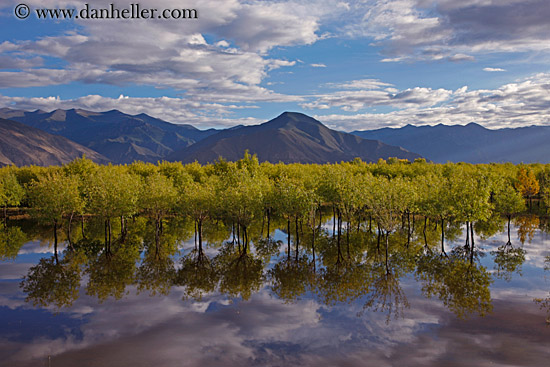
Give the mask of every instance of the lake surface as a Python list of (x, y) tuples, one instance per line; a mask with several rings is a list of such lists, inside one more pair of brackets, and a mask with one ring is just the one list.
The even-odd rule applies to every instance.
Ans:
[(193, 242), (168, 225), (160, 248), (151, 239), (128, 236), (127, 243), (142, 242), (139, 246), (114, 248), (112, 255), (106, 256), (100, 242), (90, 240), (96, 250), (69, 249), (66, 243), (60, 244), (57, 263), (52, 245), (35, 230), (13, 258), (0, 262), (0, 365), (5, 366), (296, 366), (546, 366), (550, 358), (550, 236), (539, 223), (518, 220), (511, 228), (511, 244), (507, 246), (507, 231), (501, 231), (486, 238), (475, 235), (475, 246), (465, 249), (464, 226), (450, 230), (442, 254), (434, 227), (430, 244), (426, 247), (419, 228), (411, 240), (397, 233), (390, 236), (387, 257), (383, 241), (379, 247), (376, 234), (352, 235), (349, 259), (345, 239), (341, 242), (345, 260), (337, 261), (328, 222), (325, 234), (318, 239), (315, 268), (307, 235), (303, 237), (297, 261), (292, 240), (290, 258), (287, 253), (286, 233), (276, 230), (273, 241), (250, 246), (249, 253), (243, 257), (236, 245), (207, 244), (200, 257)]

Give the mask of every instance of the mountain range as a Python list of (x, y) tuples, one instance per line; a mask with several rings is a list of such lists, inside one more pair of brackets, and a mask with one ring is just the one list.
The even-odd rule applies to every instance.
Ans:
[(355, 131), (351, 133), (367, 139), (376, 139), (392, 145), (397, 145), (420, 154), (427, 159), (437, 163), (455, 162), (482, 163), (496, 162), (527, 163), (550, 163), (550, 126), (534, 126), (491, 130), (474, 123), (463, 126), (459, 125), (450, 126), (441, 124), (434, 126), (416, 126), (408, 125), (401, 128), (384, 128), (375, 130)]
[(81, 145), (64, 137), (50, 134), (38, 129), (30, 127), (21, 123), (0, 118), (0, 166), (7, 165), (15, 165), (20, 166), (33, 164), (44, 166), (65, 164), (84, 155), (97, 163), (104, 164), (109, 163), (108, 159), (95, 151)]
[(60, 135), (95, 151), (107, 157), (111, 162), (120, 164), (132, 162), (136, 160), (155, 163), (176, 150), (194, 143), (218, 131), (212, 129), (204, 131), (189, 125), (181, 124), (173, 124), (144, 114), (136, 115), (128, 115), (116, 110), (98, 113), (79, 109), (59, 110), (48, 112), (39, 110), (30, 112), (4, 108), (0, 110), (0, 118), (14, 120), (55, 135)]
[(167, 156), (168, 160), (189, 163), (195, 160), (202, 164), (212, 162), (221, 156), (228, 160), (233, 161), (242, 158), (246, 150), (257, 155), (260, 162), (265, 161), (291, 163), (331, 163), (353, 160), (356, 156), (367, 162), (376, 161), (380, 158), (394, 157), (413, 160), (421, 156), (410, 152), (402, 148), (385, 144), (379, 141), (365, 139), (349, 134), (329, 129), (320, 122), (306, 115), (299, 113), (285, 112), (274, 119), (259, 125), (238, 127), (221, 131), (194, 144)]
[(115, 110), (104, 112), (93, 112), (79, 109), (31, 112), (4, 108), (0, 110), (0, 165), (14, 164), (19, 165), (37, 164), (42, 165), (63, 164), (84, 154), (98, 163), (126, 164), (137, 160), (156, 163), (161, 160), (208, 163), (212, 162), (221, 156), (227, 160), (241, 159), (246, 150), (257, 155), (260, 161), (280, 162), (321, 163), (348, 161), (358, 157), (365, 161), (375, 161), (381, 158), (394, 157), (411, 160), (422, 157), (437, 163), (452, 162), (487, 163), (492, 162), (537, 162), (550, 163), (550, 126), (532, 126), (523, 128), (490, 130), (474, 123), (466, 125), (407, 126), (400, 128), (387, 128), (346, 133), (330, 129), (317, 120), (300, 113), (286, 112), (275, 118), (262, 124), (251, 126), (237, 126), (222, 130), (199, 130), (191, 125), (175, 124), (143, 114), (131, 115)]

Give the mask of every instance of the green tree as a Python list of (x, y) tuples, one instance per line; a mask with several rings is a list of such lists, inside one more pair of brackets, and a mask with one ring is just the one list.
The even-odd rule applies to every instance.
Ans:
[(141, 190), (141, 182), (139, 177), (134, 174), (130, 174), (125, 167), (107, 166), (102, 166), (89, 177), (86, 186), (86, 205), (87, 211), (104, 219), (106, 255), (111, 254), (112, 232), (112, 219), (119, 217), (121, 220), (121, 233), (123, 238), (126, 232), (125, 218), (136, 214), (138, 210), (137, 204)]
[(539, 183), (534, 173), (530, 168), (520, 167), (517, 178), (516, 188), (522, 195), (529, 200), (529, 207), (532, 208), (532, 198), (539, 192), (540, 188)]
[(152, 218), (155, 224), (155, 244), (158, 254), (158, 248), (160, 244), (160, 238), (162, 231), (162, 221), (168, 214), (174, 210), (178, 197), (178, 193), (171, 180), (163, 175), (156, 173), (148, 176), (143, 180), (143, 184), (141, 192), (139, 196), (138, 207), (145, 212), (148, 216)]
[(0, 169), (0, 204), (3, 208), (4, 220), (5, 224), (7, 220), (7, 207), (19, 206), (25, 194), (23, 187), (19, 183), (16, 176), (9, 167), (8, 168)]
[(85, 206), (79, 191), (79, 179), (75, 176), (67, 176), (54, 172), (40, 177), (37, 181), (33, 181), (28, 187), (29, 201), (33, 210), (32, 212), (34, 216), (43, 221), (52, 223), (54, 227), (54, 245), (57, 249), (58, 240), (57, 233), (58, 227), (63, 217), (69, 217), (68, 232), (67, 232), (69, 243), (72, 246), (70, 231), (72, 222), (74, 215), (82, 211)]

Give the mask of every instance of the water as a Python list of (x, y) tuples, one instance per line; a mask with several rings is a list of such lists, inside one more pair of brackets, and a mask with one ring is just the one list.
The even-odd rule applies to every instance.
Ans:
[[(550, 296), (550, 237), (533, 224), (530, 233), (520, 221), (512, 228), (511, 246), (505, 247), (508, 233), (499, 231), (485, 239), (475, 237), (474, 257), (469, 250), (460, 255), (453, 248), (463, 249), (465, 237), (462, 228), (449, 229), (445, 255), (441, 254), (439, 242), (431, 240), (427, 251), (422, 235), (415, 233), (408, 249), (406, 236), (395, 234), (390, 237), (387, 262), (383, 242), (377, 250), (376, 235), (352, 235), (351, 260), (347, 260), (345, 236), (341, 245), (345, 260), (336, 265), (335, 246), (329, 233), (316, 243), (316, 266), (313, 270), (309, 239), (305, 234), (297, 263), (293, 243), (290, 261), (286, 252), (286, 235), (278, 230), (275, 238), (284, 243), (253, 247), (246, 257), (239, 256), (237, 245), (221, 248), (221, 244), (206, 246), (201, 262), (193, 251), (194, 241), (178, 239), (176, 226), (167, 226), (157, 255), (147, 229), (129, 235), (126, 247), (113, 245), (113, 255), (108, 261), (100, 244), (81, 258), (60, 245), (58, 266), (47, 238), (47, 229), (26, 234), (29, 240), (18, 251), (17, 258), (0, 263), (0, 366), (247, 366), (545, 366), (550, 358), (549, 310), (543, 306)], [(434, 239), (439, 232), (432, 227)]]

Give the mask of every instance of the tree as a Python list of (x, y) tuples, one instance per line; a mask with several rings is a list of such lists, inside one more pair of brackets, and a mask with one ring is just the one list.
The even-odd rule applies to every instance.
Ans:
[(4, 222), (8, 221), (7, 220), (7, 210), (8, 206), (18, 206), (23, 198), (25, 193), (23, 187), (19, 183), (14, 173), (11, 170), (3, 169), (0, 172), (0, 204), (3, 208), (4, 214)]
[(521, 166), (517, 177), (516, 188), (523, 196), (529, 200), (529, 206), (531, 209), (532, 203), (532, 198), (538, 193), (540, 188), (539, 183), (535, 175), (531, 169), (523, 167)]
[(179, 211), (192, 219), (195, 224), (195, 240), (198, 235), (198, 256), (201, 261), (204, 255), (203, 250), (203, 229), (204, 221), (213, 217), (217, 199), (216, 190), (218, 184), (218, 180), (216, 176), (212, 176), (203, 178), (203, 182), (197, 182), (193, 181), (184, 186), (177, 187), (179, 196), (177, 206)]
[(137, 205), (139, 196), (141, 189), (141, 182), (139, 177), (133, 174), (128, 173), (127, 169), (122, 166), (102, 166), (88, 178), (86, 185), (86, 207), (89, 212), (100, 217), (104, 220), (106, 256), (111, 253), (112, 231), (111, 220), (117, 217), (121, 217), (121, 231), (123, 237), (125, 233), (124, 218), (133, 215), (139, 210)]
[(158, 254), (158, 248), (160, 244), (160, 238), (162, 231), (162, 221), (165, 216), (175, 208), (178, 195), (177, 191), (170, 179), (163, 175), (156, 173), (148, 176), (143, 180), (143, 184), (141, 192), (139, 196), (138, 207), (154, 220), (155, 226), (155, 244)]
[(54, 172), (40, 177), (38, 180), (31, 183), (28, 188), (29, 201), (33, 210), (32, 212), (38, 219), (54, 224), (54, 245), (56, 249), (58, 243), (57, 230), (60, 223), (64, 216), (69, 216), (68, 233), (68, 239), (71, 246), (70, 233), (71, 224), (73, 216), (83, 210), (84, 204), (79, 191), (79, 179), (75, 176), (66, 176), (60, 173)]
[(505, 182), (497, 187), (493, 196), (494, 206), (494, 210), (498, 213), (505, 216), (508, 220), (508, 244), (511, 244), (510, 233), (510, 224), (512, 216), (525, 210), (525, 201), (522, 197), (520, 193), (510, 184)]

